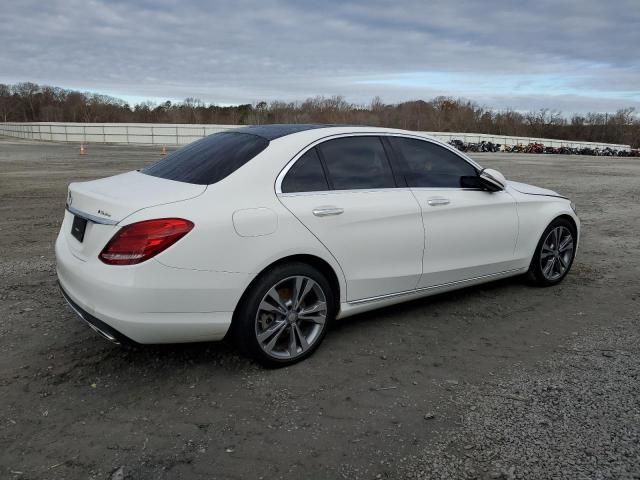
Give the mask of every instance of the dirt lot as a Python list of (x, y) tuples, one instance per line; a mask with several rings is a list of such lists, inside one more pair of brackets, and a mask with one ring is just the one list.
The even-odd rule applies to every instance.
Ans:
[(313, 358), (288, 369), (265, 370), (239, 356), (226, 343), (152, 347), (127, 352), (99, 338), (67, 309), (56, 287), (53, 245), (62, 216), (67, 183), (136, 169), (159, 157), (158, 148), (89, 145), (87, 157), (78, 156), (77, 146), (0, 140), (0, 478), (48, 479), (313, 478), (640, 478), (640, 335), (640, 163), (638, 159), (496, 154), (474, 154), (482, 164), (500, 169), (509, 178), (558, 190), (576, 200), (583, 223), (583, 237), (573, 271), (559, 287), (538, 290), (515, 278), (361, 315), (337, 324)]

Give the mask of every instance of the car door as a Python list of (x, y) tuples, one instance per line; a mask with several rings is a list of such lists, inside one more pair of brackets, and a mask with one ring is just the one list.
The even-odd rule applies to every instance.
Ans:
[(425, 243), (423, 262), (423, 273), (417, 288), (425, 288), (499, 273), (517, 268), (514, 253), (518, 232), (518, 219), (516, 203), (513, 197), (505, 191), (491, 192), (482, 189), (477, 182), (477, 168), (456, 152), (434, 142), (419, 138), (394, 136), (388, 138), (407, 183), (419, 202), (424, 223)]
[(380, 137), (359, 135), (329, 139), (308, 150), (297, 159), (280, 180), (278, 194), (281, 201), (326, 247), (340, 264), (346, 279), (348, 301), (360, 300), (394, 293), (414, 290), (422, 272), (422, 258), (424, 243), (424, 233), (419, 205), (409, 189), (396, 188), (396, 180)]

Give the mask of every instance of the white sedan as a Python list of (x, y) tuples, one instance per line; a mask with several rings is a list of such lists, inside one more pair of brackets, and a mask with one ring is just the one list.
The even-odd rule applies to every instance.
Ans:
[(63, 224), (55, 245), (59, 284), (71, 307), (96, 331), (115, 343), (169, 343), (219, 340), (229, 333), (248, 354), (267, 366), (287, 365), (309, 356), (320, 344), (330, 323), (335, 319), (429, 295), (510, 276), (526, 274), (539, 286), (558, 284), (570, 270), (578, 244), (580, 225), (573, 203), (552, 191), (506, 180), (497, 170), (485, 169), (459, 151), (426, 135), (400, 130), (366, 127), (311, 125), (266, 125), (240, 128), (212, 135), (182, 148), (146, 168), (98, 180), (70, 184)]

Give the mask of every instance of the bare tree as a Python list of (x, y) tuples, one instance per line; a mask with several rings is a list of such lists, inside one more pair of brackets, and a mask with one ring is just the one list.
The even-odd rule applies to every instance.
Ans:
[(14, 85), (0, 85), (0, 121), (134, 122), (248, 124), (281, 123), (344, 123), (383, 126), (425, 131), (446, 131), (488, 133), (503, 135), (530, 136), (630, 144), (640, 146), (640, 118), (633, 108), (621, 109), (614, 113), (591, 113), (567, 117), (557, 110), (545, 109), (529, 112), (518, 112), (509, 109), (497, 111), (469, 100), (444, 96), (428, 100), (418, 100), (386, 105), (379, 96), (364, 105), (350, 103), (342, 96), (323, 97), (318, 96), (295, 102), (274, 101), (223, 107), (206, 103), (192, 96), (177, 104), (168, 101), (157, 104), (145, 101), (131, 106), (121, 100), (109, 96), (81, 92), (24, 82)]

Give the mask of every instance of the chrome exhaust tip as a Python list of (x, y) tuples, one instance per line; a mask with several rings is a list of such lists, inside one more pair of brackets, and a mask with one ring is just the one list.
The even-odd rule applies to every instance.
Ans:
[[(126, 337), (102, 322), (83, 310), (71, 299), (61, 286), (60, 287), (63, 297), (72, 311), (81, 319), (95, 332), (103, 338), (116, 345), (122, 345), (125, 343), (135, 343)], [(104, 324), (106, 328), (101, 328)]]

